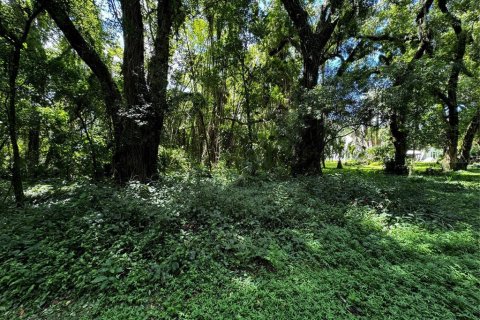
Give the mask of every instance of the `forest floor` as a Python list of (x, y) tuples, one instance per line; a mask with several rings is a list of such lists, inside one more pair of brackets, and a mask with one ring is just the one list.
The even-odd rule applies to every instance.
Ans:
[[(132, 184), (122, 190), (108, 184), (95, 185), (88, 182), (45, 181), (27, 187), (28, 205), (23, 209), (14, 209), (6, 203), (0, 205), (0, 319), (363, 319), (479, 319), (480, 313), (480, 170), (430, 176), (422, 173), (424, 167), (414, 175), (405, 177), (383, 175), (376, 167), (347, 166), (344, 170), (335, 170), (333, 162), (323, 176), (298, 178), (276, 177), (243, 178), (235, 175), (215, 174), (212, 179), (193, 174), (166, 176), (153, 185)], [(7, 187), (4, 181), (1, 188), (3, 195)]]

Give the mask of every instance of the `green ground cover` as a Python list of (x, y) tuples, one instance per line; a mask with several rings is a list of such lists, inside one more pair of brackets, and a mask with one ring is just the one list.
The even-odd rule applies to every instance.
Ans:
[(331, 162), (322, 177), (291, 178), (267, 176), (248, 178), (222, 173), (209, 178), (191, 174), (164, 177), (160, 182), (147, 186), (133, 183), (123, 190), (107, 184), (96, 185), (85, 182), (70, 183), (53, 180), (30, 186), (27, 191), (28, 205), (22, 209), (13, 209), (9, 202), (0, 206), (0, 318), (55, 319), (471, 319), (480, 318), (480, 170), (430, 176), (423, 174), (428, 166), (417, 166), (416, 175), (401, 177), (384, 175), (378, 166), (345, 166), (345, 170), (336, 170)]

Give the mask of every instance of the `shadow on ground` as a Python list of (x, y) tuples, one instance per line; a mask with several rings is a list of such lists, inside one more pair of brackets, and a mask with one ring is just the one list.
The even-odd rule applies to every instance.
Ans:
[(193, 319), (243, 318), (248, 319), (420, 319), (472, 319), (480, 317), (479, 199), (480, 179), (442, 176), (393, 177), (375, 173), (330, 173), (322, 177), (287, 179), (240, 179), (225, 181), (218, 178), (166, 178), (158, 184), (149, 186), (133, 184), (123, 191), (107, 185), (73, 184), (48, 184), (35, 186), (29, 190), (30, 205), (23, 210), (12, 209), (1, 220), (0, 286), (7, 289), (0, 295), (1, 311), (6, 318), (23, 314), (33, 319), (91, 319), (155, 319), (160, 318)]

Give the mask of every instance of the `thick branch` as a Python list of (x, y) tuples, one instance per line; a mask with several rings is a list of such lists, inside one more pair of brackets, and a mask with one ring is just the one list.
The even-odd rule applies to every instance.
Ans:
[(128, 105), (131, 106), (145, 105), (147, 99), (147, 88), (145, 79), (144, 64), (144, 32), (140, 0), (121, 0), (122, 20), (124, 43), (124, 54), (122, 67), (124, 78), (124, 94)]
[(417, 24), (421, 24), (429, 11), (433, 3), (433, 0), (426, 0), (422, 6), (420, 10), (417, 14), (416, 20)]
[(300, 37), (303, 42), (308, 41), (308, 39), (312, 37), (313, 33), (312, 29), (308, 22), (308, 14), (302, 6), (299, 0), (282, 0), (282, 2)]
[(163, 116), (167, 108), (166, 93), (168, 82), (168, 65), (170, 53), (170, 37), (175, 11), (175, 5), (178, 0), (158, 0), (157, 7), (157, 28), (154, 43), (154, 52), (149, 65), (149, 82), (154, 110), (156, 116), (160, 118), (157, 123), (161, 128)]
[(468, 127), (463, 140), (461, 155), (461, 159), (466, 162), (467, 165), (470, 159), (470, 152), (472, 148), (474, 138), (476, 134), (480, 129), (480, 109), (478, 106), (475, 114), (471, 120)]
[(121, 105), (122, 101), (121, 94), (116, 85), (108, 68), (95, 50), (85, 39), (76, 28), (70, 18), (66, 13), (65, 8), (54, 0), (39, 0), (65, 36), (67, 40), (81, 58), (89, 67), (98, 79), (101, 85), (107, 108), (112, 119), (115, 122), (117, 118), (117, 112)]
[(444, 93), (437, 89), (434, 89), (434, 93), (443, 103), (449, 107), (451, 107), (451, 103), (449, 99)]
[(25, 23), (22, 33), (19, 38), (13, 31), (7, 29), (2, 22), (1, 16), (0, 19), (0, 36), (4, 38), (8, 42), (16, 47), (22, 47), (26, 40), (30, 31), (31, 25), (36, 18), (43, 10), (42, 6), (36, 5), (31, 13), (28, 17)]
[(282, 51), (288, 44), (290, 44), (297, 49), (299, 49), (299, 46), (297, 42), (291, 37), (286, 37), (282, 39), (277, 46), (269, 51), (269, 55), (272, 56), (276, 55)]
[(24, 29), (19, 41), (21, 45), (26, 42), (31, 26), (33, 22), (36, 18), (44, 9), (41, 5), (37, 5), (39, 6), (35, 6), (33, 11), (26, 21)]
[(456, 35), (457, 39), (456, 50), (454, 54), (452, 67), (450, 75), (447, 86), (447, 91), (449, 104), (448, 105), (450, 108), (457, 105), (457, 91), (460, 73), (465, 70), (463, 59), (466, 51), (467, 39), (467, 34), (462, 28), (461, 20), (454, 16), (448, 9), (446, 5), (446, 0), (439, 0), (438, 3), (440, 10), (447, 16)]
[(385, 41), (397, 43), (403, 43), (406, 41), (410, 41), (415, 39), (417, 38), (411, 35), (395, 35), (385, 34), (381, 34), (379, 35), (357, 35), (356, 37), (361, 39), (365, 39), (375, 41)]
[(365, 56), (366, 52), (364, 49), (365, 49), (364, 44), (363, 42), (359, 42), (353, 49), (349, 54), (348, 56), (342, 63), (337, 71), (336, 75), (340, 77), (342, 76), (348, 67), (349, 64), (355, 61), (364, 56)]
[[(423, 27), (424, 19), (426, 15), (431, 7), (431, 0), (426, 0), (424, 5), (421, 10), (422, 14), (419, 13), (417, 16), (417, 28), (419, 29), (420, 43), (414, 55), (407, 65), (407, 69), (401, 75), (396, 78), (394, 85), (396, 86), (400, 85), (404, 83), (409, 73), (413, 70), (415, 61), (421, 59), (425, 53), (425, 52), (429, 50), (430, 45), (430, 41), (422, 31)], [(418, 19), (419, 15), (422, 18)]]
[(440, 9), (447, 17), (449, 19), (453, 29), (454, 29), (455, 33), (458, 34), (462, 32), (462, 28), (460, 19), (459, 19), (452, 14), (448, 9), (446, 4), (448, 0), (438, 0), (438, 5)]

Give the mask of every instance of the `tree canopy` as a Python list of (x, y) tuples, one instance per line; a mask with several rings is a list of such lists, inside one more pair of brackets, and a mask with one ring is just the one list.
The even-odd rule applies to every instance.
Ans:
[(96, 179), (112, 176), (120, 185), (132, 180), (153, 181), (166, 171), (184, 166), (209, 171), (222, 165), (255, 175), (259, 170), (289, 172), (295, 175), (322, 174), (322, 159), (348, 155), (345, 138), (371, 135), (383, 130), (386, 134), (369, 146), (387, 149), (384, 159), (386, 171), (400, 174), (407, 173), (407, 150), (432, 147), (443, 150), (442, 162), (445, 170), (466, 169), (478, 145), (479, 109), (479, 50), (480, 46), (479, 3), (469, 0), (378, 1), (374, 0), (345, 1), (257, 0), (212, 1), (149, 0), (136, 1), (15, 0), (0, 2), (0, 49), (3, 65), (0, 75), (2, 86), (1, 98), (5, 106), (0, 129), (3, 175), (10, 175), (18, 203), (23, 199), (22, 178), (57, 175), (69, 178), (86, 175)]

